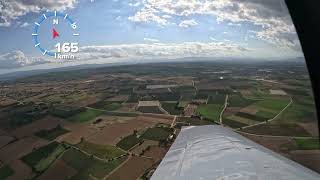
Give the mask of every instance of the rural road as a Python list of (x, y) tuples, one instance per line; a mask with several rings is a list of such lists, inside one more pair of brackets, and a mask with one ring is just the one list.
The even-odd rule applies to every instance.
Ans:
[(227, 107), (228, 103), (228, 96), (229, 98), (228, 93), (225, 98), (225, 100), (224, 107), (220, 114), (220, 118), (219, 116), (220, 120), (220, 124), (224, 123), (222, 122), (223, 120), (222, 116), (223, 118), (223, 114)]

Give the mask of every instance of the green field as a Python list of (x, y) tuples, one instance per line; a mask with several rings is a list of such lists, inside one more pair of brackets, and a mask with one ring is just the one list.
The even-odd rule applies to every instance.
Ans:
[(102, 109), (108, 111), (114, 111), (122, 107), (121, 103), (117, 102), (110, 102), (106, 101), (103, 101), (96, 103), (92, 105), (90, 105), (90, 107), (98, 109)]
[(303, 105), (299, 104), (294, 101), (292, 105), (287, 108), (277, 119), (278, 120), (271, 122), (274, 123), (287, 123), (306, 122), (314, 122), (317, 120), (316, 115), (316, 111), (315, 106), (311, 105)]
[(260, 122), (268, 120), (270, 118), (266, 118), (258, 115), (254, 115), (242, 112), (238, 112), (237, 114), (236, 112), (236, 116), (238, 116), (244, 118), (250, 119), (255, 121), (259, 121)]
[(144, 113), (151, 113), (160, 114), (164, 114), (159, 108), (158, 106), (141, 106), (143, 107), (139, 107), (137, 110)]
[(138, 113), (134, 112), (112, 112), (108, 111), (110, 112), (105, 112), (106, 115), (114, 116), (127, 117), (137, 117), (138, 115)]
[(155, 127), (153, 128), (149, 128), (141, 137), (141, 138), (146, 139), (158, 141), (166, 140), (168, 138), (172, 131), (172, 129), (170, 128)]
[(68, 118), (67, 120), (71, 121), (72, 122), (85, 122), (93, 119), (105, 113), (104, 112), (104, 111), (93, 109), (86, 109), (86, 110), (75, 115)]
[(61, 145), (59, 145), (50, 155), (45, 158), (41, 159), (34, 167), (34, 169), (38, 172), (42, 172), (46, 170), (66, 149)]
[(35, 135), (41, 138), (45, 139), (49, 141), (51, 141), (64, 134), (69, 132), (69, 131), (63, 128), (59, 125), (57, 127), (50, 130), (41, 130), (35, 133)]
[(289, 99), (264, 99), (266, 100), (259, 101), (254, 104), (256, 106), (269, 109), (277, 111), (280, 111), (287, 106), (290, 101)]
[(199, 105), (196, 111), (196, 113), (211, 121), (215, 121), (218, 122), (219, 120), (220, 114), (223, 108), (223, 106), (222, 105), (210, 104), (202, 104), (200, 105)]
[(257, 126), (252, 127), (242, 130), (249, 133), (265, 135), (284, 136), (292, 136), (309, 137), (310, 135), (307, 131), (298, 125), (296, 124), (273, 124), (267, 123), (269, 124), (264, 124)]
[(301, 150), (317, 150), (315, 149), (319, 150), (320, 148), (319, 138), (311, 138), (307, 139), (303, 138), (304, 139), (298, 138), (294, 138), (294, 140), (296, 144), (296, 149)]
[(259, 110), (256, 114), (256, 116), (267, 119), (271, 119), (275, 117), (276, 114), (270, 112)]
[(244, 97), (240, 95), (236, 94), (231, 94), (233, 95), (230, 95), (228, 99), (228, 103), (230, 107), (244, 107), (249, 105), (257, 101), (255, 100), (247, 99)]
[(134, 135), (130, 135), (122, 139), (117, 144), (117, 146), (124, 150), (128, 150), (130, 149), (137, 144), (143, 141), (142, 140), (142, 139), (136, 137), (136, 135), (132, 134)]
[(14, 172), (9, 165), (6, 165), (0, 168), (0, 180), (4, 180), (10, 176), (14, 174)]
[(232, 128), (240, 128), (248, 125), (237, 121), (232, 120), (227, 118), (228, 119), (223, 119), (223, 124), (224, 124)]
[(180, 98), (180, 93), (162, 93), (158, 94), (152, 94), (153, 98), (153, 100), (166, 101), (178, 101)]
[(111, 159), (122, 155), (126, 153), (114, 146), (108, 145), (104, 145), (94, 144), (84, 140), (82, 140), (82, 142), (76, 145), (79, 148), (84, 151), (94, 155), (100, 158), (105, 159)]
[(48, 168), (66, 148), (62, 145), (56, 142), (54, 142), (42, 147), (41, 147), (22, 157), (21, 160), (27, 164), (35, 170), (35, 171), (40, 172), (41, 172)]
[(101, 161), (88, 156), (79, 151), (76, 150), (72, 148), (65, 152), (61, 159), (67, 164), (78, 172), (78, 173), (70, 179), (75, 180), (84, 180), (93, 179), (89, 176), (92, 176), (98, 179), (101, 179), (109, 173), (118, 166), (124, 161), (125, 161), (127, 157), (126, 156), (107, 162)]
[(213, 94), (215, 95), (210, 95), (209, 97), (208, 104), (223, 104), (225, 103), (225, 99), (226, 95), (222, 94)]
[(178, 103), (174, 103), (162, 102), (161, 104), (162, 108), (166, 110), (169, 114), (174, 115), (178, 115), (182, 114), (183, 110), (183, 108), (179, 108), (178, 105)]
[(79, 108), (67, 106), (63, 106), (59, 105), (60, 106), (55, 106), (51, 107), (49, 111), (51, 115), (62, 118), (68, 118), (77, 114), (86, 110), (85, 108)]
[(33, 103), (27, 103), (23, 104), (20, 104), (11, 106), (7, 109), (6, 109), (3, 111), (8, 113), (8, 115), (9, 125), (12, 127), (17, 127), (25, 125), (33, 122), (42, 118), (47, 115), (48, 111), (47, 110), (47, 105), (43, 104), (38, 104), (40, 105)]

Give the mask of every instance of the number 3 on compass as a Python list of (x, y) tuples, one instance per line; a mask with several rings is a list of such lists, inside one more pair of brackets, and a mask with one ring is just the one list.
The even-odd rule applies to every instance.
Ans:
[(78, 31), (77, 23), (71, 19), (71, 17), (67, 14), (55, 11), (53, 12), (48, 12), (42, 15), (37, 22), (35, 22), (34, 30), (32, 34), (34, 42), (34, 46), (44, 55), (50, 56), (59, 59), (74, 59), (76, 54), (79, 50), (78, 43), (76, 40), (79, 35)]

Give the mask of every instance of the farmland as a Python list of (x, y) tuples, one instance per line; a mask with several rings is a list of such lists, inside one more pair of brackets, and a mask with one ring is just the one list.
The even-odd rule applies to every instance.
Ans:
[[(318, 149), (317, 141), (319, 137), (316, 120), (315, 106), (306, 70), (301, 62), (244, 63), (240, 62), (226, 63), (221, 61), (211, 62), (157, 63), (108, 67), (47, 73), (0, 82), (0, 159), (2, 164), (0, 171), (0, 179), (7, 176), (46, 179), (117, 179), (121, 178), (126, 179), (150, 176), (174, 141), (183, 126), (196, 126), (220, 124), (234, 130), (259, 143), (301, 163), (306, 163), (304, 157), (313, 157)], [(294, 153), (300, 153), (299, 158), (295, 159)], [(308, 167), (315, 169), (310, 162)]]
[(59, 125), (58, 126), (52, 129), (48, 130), (41, 130), (35, 133), (35, 135), (41, 138), (45, 139), (49, 141), (53, 140), (62, 135), (69, 132), (68, 130), (64, 129)]
[(128, 150), (130, 149), (139, 143), (143, 142), (142, 141), (141, 139), (137, 138), (135, 134), (131, 135), (130, 135), (122, 139), (117, 144), (117, 146), (121, 148), (121, 149)]
[(57, 159), (59, 155), (64, 152), (66, 148), (62, 145), (59, 144), (55, 142), (52, 143), (46, 146), (41, 147), (30, 153), (22, 158), (23, 161), (31, 167), (37, 172), (41, 172), (47, 169), (50, 165), (52, 163)]
[(107, 145), (103, 145), (95, 144), (88, 142), (84, 140), (75, 146), (82, 150), (98, 157), (104, 159), (110, 159), (123, 155), (124, 153), (123, 151), (114, 146)]
[(103, 111), (94, 109), (86, 109), (86, 110), (75, 115), (68, 118), (69, 121), (76, 122), (85, 122), (93, 119), (103, 114)]
[(11, 168), (11, 167), (7, 165), (0, 168), (0, 179), (5, 179), (10, 176), (14, 174), (14, 172)]
[(215, 121), (217, 122), (219, 121), (219, 117), (222, 110), (222, 105), (212, 104), (205, 104), (207, 105), (202, 105), (198, 106), (196, 113), (211, 121)]
[(89, 179), (91, 174), (94, 177), (98, 178), (102, 178), (109, 173), (126, 159), (126, 157), (124, 157), (114, 160), (108, 162), (104, 162), (94, 159), (79, 151), (73, 149), (69, 149), (61, 158), (61, 160), (74, 169), (78, 171), (76, 172), (79, 172), (70, 179)]

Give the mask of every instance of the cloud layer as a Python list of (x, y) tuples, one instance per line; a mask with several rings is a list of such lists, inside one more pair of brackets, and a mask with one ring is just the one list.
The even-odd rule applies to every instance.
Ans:
[(201, 42), (195, 42), (173, 43), (165, 43), (131, 44), (118, 45), (102, 46), (88, 46), (80, 48), (80, 52), (79, 57), (85, 60), (91, 59), (108, 58), (126, 58), (131, 59), (140, 58), (170, 58), (193, 57), (229, 57), (240, 56), (244, 53), (251, 51), (247, 48), (230, 42), (225, 41), (223, 42), (209, 42), (205, 43)]
[[(288, 48), (294, 50), (300, 50), (300, 46), (297, 39), (296, 33), (285, 4), (283, 0), (209, 0), (205, 1), (193, 0), (137, 0), (142, 6), (134, 15), (129, 17), (128, 19), (134, 22), (145, 23), (157, 23), (162, 26), (172, 24), (177, 24), (182, 27), (188, 27), (196, 25), (198, 23), (194, 20), (188, 20), (192, 16), (211, 16), (219, 22), (226, 22), (231, 24), (250, 23), (261, 29), (261, 30), (254, 32), (256, 37), (257, 38), (283, 48)], [(169, 18), (174, 17), (184, 18), (186, 19), (179, 22), (175, 22), (175, 18)]]
[(44, 60), (46, 59), (38, 58), (32, 58), (26, 57), (24, 53), (22, 51), (18, 50), (7, 53), (0, 55), (0, 69), (14, 68), (26, 66), (32, 65), (39, 64), (47, 63), (48, 61)]
[(107, 45), (108, 46), (90, 46), (80, 47), (79, 53), (76, 54), (76, 59), (72, 60), (61, 60), (37, 58), (29, 58), (21, 51), (13, 51), (13, 52), (0, 55), (0, 69), (11, 68), (15, 68), (46, 63), (59, 63), (83, 61), (100, 60), (105, 59), (106, 63), (110, 61), (114, 62), (124, 60), (131, 61), (129, 60), (159, 59), (171, 59), (187, 57), (242, 57), (247, 55), (251, 51), (248, 47), (241, 46), (229, 41), (224, 41), (220, 42), (216, 41), (208, 42), (195, 42), (173, 43), (161, 43), (154, 39), (144, 38), (147, 43), (137, 44)]
[(0, 0), (0, 26), (6, 26), (4, 27), (10, 26), (12, 22), (20, 17), (32, 12), (37, 12), (51, 10), (63, 11), (63, 10), (74, 7), (76, 3), (76, 0), (7, 0), (9, 1), (4, 0)]

